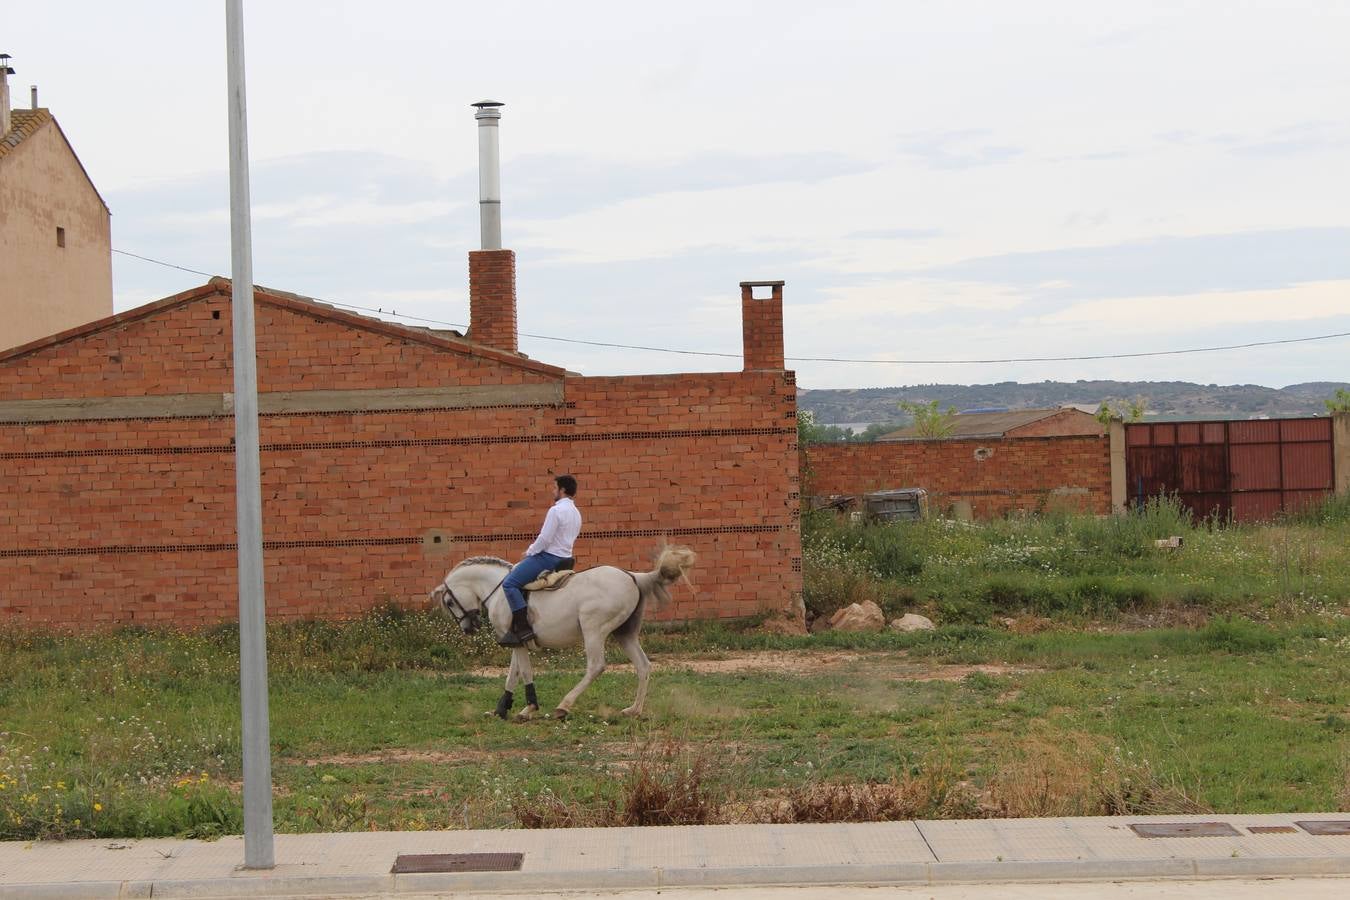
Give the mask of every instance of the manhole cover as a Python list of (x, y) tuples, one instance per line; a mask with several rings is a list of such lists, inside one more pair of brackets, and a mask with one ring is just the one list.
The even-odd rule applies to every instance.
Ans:
[(1298, 829), (1292, 826), (1286, 825), (1273, 825), (1271, 826), (1249, 826), (1248, 831), (1254, 834), (1268, 834), (1297, 833)]
[(513, 871), (518, 871), (522, 864), (524, 853), (449, 853), (445, 854), (402, 854), (397, 857), (391, 872), (396, 874)]
[(1309, 834), (1318, 835), (1350, 835), (1350, 820), (1325, 820), (1323, 821), (1301, 821), (1294, 823)]
[(1141, 837), (1150, 838), (1231, 836), (1240, 836), (1239, 832), (1230, 825), (1222, 822), (1189, 822), (1187, 823), (1159, 823), (1133, 824), (1129, 827)]

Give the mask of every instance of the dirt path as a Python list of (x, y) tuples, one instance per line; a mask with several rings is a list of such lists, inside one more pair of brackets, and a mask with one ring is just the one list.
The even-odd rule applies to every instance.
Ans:
[[(899, 681), (958, 681), (974, 673), (996, 676), (1020, 674), (1036, 670), (1031, 667), (995, 664), (951, 665), (910, 659), (902, 652), (869, 653), (853, 651), (798, 650), (794, 651), (767, 650), (726, 653), (716, 657), (696, 656), (663, 656), (652, 659), (655, 671), (686, 671), (701, 674), (782, 674), (815, 675), (856, 666), (866, 667), (873, 676)], [(471, 674), (481, 677), (503, 677), (506, 667), (484, 667), (473, 670)], [(609, 665), (607, 671), (631, 671), (632, 667), (627, 662)]]

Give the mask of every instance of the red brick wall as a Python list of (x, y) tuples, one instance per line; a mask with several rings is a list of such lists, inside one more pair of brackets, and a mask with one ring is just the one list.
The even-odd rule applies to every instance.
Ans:
[(1093, 416), (1078, 409), (1063, 409), (1051, 415), (1031, 423), (1010, 429), (1005, 436), (1011, 438), (1070, 435), (1105, 435), (1105, 427)]
[(469, 252), (470, 278), (470, 326), (469, 337), (481, 344), (512, 352), (517, 351), (517, 307), (514, 250), (481, 250)]
[(1110, 512), (1110, 477), (1109, 440), (1102, 435), (988, 440), (945, 440), (811, 445), (806, 452), (810, 472), (804, 490), (813, 495), (855, 494), (890, 488), (917, 487), (929, 490), (931, 507), (936, 511), (949, 509), (954, 502), (968, 501), (976, 518), (1000, 517), (1014, 510), (1033, 511), (1050, 507), (1064, 507), (1102, 514)]
[[(696, 594), (681, 586), (656, 619), (743, 615), (788, 607), (800, 593), (795, 398), (792, 374), (780, 371), (615, 378), (565, 378), (563, 405), (263, 416), (261, 430), (268, 615), (275, 619), (353, 615), (388, 601), (418, 606), (452, 563), (471, 554), (518, 558), (542, 522), (553, 473), (572, 472), (580, 480), (579, 502), (586, 524), (576, 550), (582, 564), (646, 568), (663, 535), (700, 552)], [(0, 424), (0, 620), (82, 627), (141, 622), (195, 625), (236, 618), (232, 418), (202, 417)], [(212, 295), (129, 325), (0, 362), (0, 400), (229, 391), (228, 297)], [(258, 304), (261, 389), (281, 390), (503, 383), (548, 379), (546, 375)], [(450, 544), (423, 544), (437, 533), (450, 536)]]

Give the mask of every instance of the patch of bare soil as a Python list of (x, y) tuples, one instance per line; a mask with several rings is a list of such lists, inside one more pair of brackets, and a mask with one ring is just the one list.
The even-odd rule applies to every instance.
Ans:
[(905, 671), (887, 672), (886, 675), (890, 680), (927, 682), (932, 681), (952, 682), (959, 681), (972, 674), (981, 674), (991, 676), (1003, 676), (1024, 674), (1038, 670), (1032, 667), (1001, 664), (974, 664), (972, 665), (948, 665), (914, 666)]
[(309, 767), (324, 766), (337, 766), (423, 762), (447, 765), (458, 765), (483, 763), (504, 757), (518, 757), (524, 755), (524, 751), (505, 749), (487, 751), (468, 748), (457, 748), (454, 752), (402, 749), (390, 749), (360, 754), (332, 754), (303, 759), (288, 759), (283, 762)]
[[(812, 675), (856, 664), (867, 669), (874, 676), (896, 681), (958, 681), (974, 673), (996, 676), (1020, 674), (1036, 670), (1029, 667), (998, 664), (952, 665), (910, 661), (901, 652), (866, 653), (851, 651), (783, 651), (767, 650), (729, 653), (714, 657), (688, 656), (664, 656), (653, 659), (654, 670), (675, 670), (706, 674), (766, 673)], [(477, 668), (472, 674), (482, 677), (498, 677), (506, 674), (504, 668)], [(632, 671), (630, 663), (611, 664), (607, 671)]]

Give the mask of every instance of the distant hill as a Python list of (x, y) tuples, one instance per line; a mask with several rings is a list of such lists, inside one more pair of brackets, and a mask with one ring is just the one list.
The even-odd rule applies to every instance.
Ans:
[(1204, 385), (1187, 382), (1128, 382), (1104, 380), (1094, 381), (1021, 383), (1011, 382), (976, 385), (935, 384), (885, 388), (798, 390), (798, 408), (812, 411), (818, 424), (900, 423), (906, 418), (898, 409), (899, 401), (926, 402), (937, 400), (942, 408), (953, 406), (960, 410), (980, 408), (1014, 409), (1076, 405), (1095, 409), (1103, 400), (1122, 401), (1142, 396), (1148, 400), (1148, 420), (1202, 419), (1303, 416), (1326, 413), (1323, 401), (1330, 398), (1338, 388), (1350, 390), (1350, 382), (1309, 382), (1278, 389), (1255, 385)]

